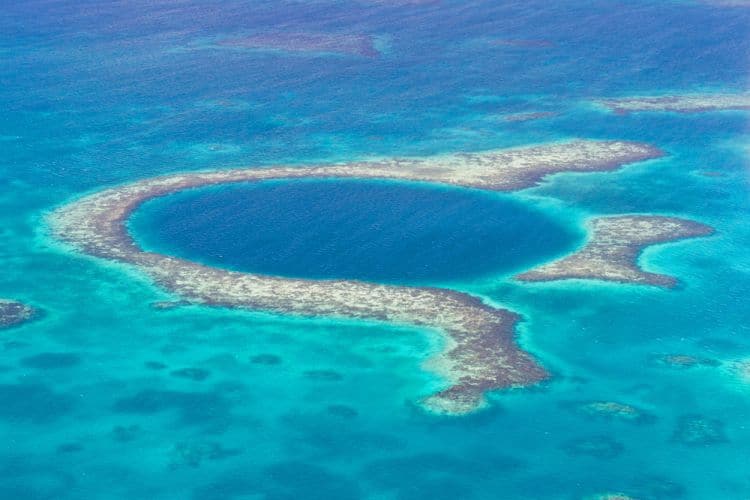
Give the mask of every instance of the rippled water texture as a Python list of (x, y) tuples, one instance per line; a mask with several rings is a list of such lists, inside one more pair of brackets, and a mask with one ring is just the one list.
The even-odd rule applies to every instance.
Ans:
[(320, 279), (336, 278), (408, 283), (468, 279), (521, 269), (551, 258), (574, 247), (577, 235), (543, 213), (508, 197), (469, 190), (427, 187), (419, 184), (353, 181), (293, 181), (197, 190), (156, 200), (139, 213), (131, 227), (136, 238), (142, 240), (146, 248), (222, 267), (254, 273)]

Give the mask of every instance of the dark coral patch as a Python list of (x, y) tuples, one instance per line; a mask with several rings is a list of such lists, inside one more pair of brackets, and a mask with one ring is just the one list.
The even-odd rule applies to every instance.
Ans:
[(60, 353), (48, 352), (25, 358), (20, 363), (25, 367), (43, 370), (50, 369), (60, 369), (72, 367), (80, 363), (80, 358), (78, 355), (71, 353)]
[(169, 467), (174, 468), (184, 466), (196, 468), (200, 466), (204, 461), (215, 461), (224, 459), (235, 456), (241, 453), (240, 449), (226, 448), (219, 443), (213, 442), (207, 442), (187, 443), (183, 442), (175, 444), (170, 453)]
[[(466, 499), (474, 497), (474, 483), (478, 481), (489, 481), (501, 474), (507, 473), (521, 466), (521, 462), (514, 458), (500, 455), (486, 455), (480, 460), (469, 459), (472, 453), (443, 454), (439, 453), (426, 453), (403, 457), (373, 461), (365, 467), (366, 477), (381, 489), (395, 491), (395, 498), (407, 500), (416, 500), (424, 498), (447, 499)], [(410, 472), (410, 481), (403, 481), (404, 470)], [(473, 481), (465, 481), (469, 476)]]
[(673, 500), (685, 497), (685, 488), (679, 484), (666, 477), (647, 475), (639, 475), (637, 474), (622, 485), (617, 490), (613, 489), (606, 493), (600, 493), (584, 497), (584, 500), (656, 500), (665, 499)]
[[(387, 433), (363, 431), (357, 425), (342, 425), (341, 418), (325, 418), (326, 414), (313, 416), (308, 413), (296, 411), (281, 416), (278, 420), (278, 424), (287, 430), (289, 436), (287, 445), (296, 450), (302, 450), (318, 455), (358, 458), (367, 453), (380, 453), (385, 452), (394, 453), (404, 448), (406, 444), (396, 435)], [(351, 445), (356, 442), (356, 446)]]
[(210, 376), (210, 372), (206, 370), (199, 368), (185, 368), (172, 371), (171, 375), (175, 377), (188, 379), (194, 381), (202, 381), (206, 379)]
[[(265, 470), (265, 474), (269, 481), (267, 485), (267, 495), (271, 498), (308, 498), (333, 499), (360, 498), (356, 484), (341, 476), (336, 475), (321, 467), (299, 462), (284, 462), (269, 467)], [(316, 492), (311, 492), (311, 488), (321, 488)]]
[(633, 481), (633, 489), (636, 494), (636, 498), (651, 499), (677, 499), (685, 496), (685, 487), (666, 477), (648, 475), (650, 476), (640, 477)]
[(713, 367), (719, 366), (720, 362), (714, 359), (684, 354), (667, 354), (654, 357), (654, 363), (675, 368)]
[(167, 365), (161, 362), (155, 361), (145, 361), (144, 366), (149, 369), (157, 371), (165, 369)]
[(30, 306), (14, 300), (0, 299), (0, 329), (4, 328), (8, 328), (20, 325), (40, 315), (40, 311)]
[(644, 424), (653, 422), (655, 417), (632, 405), (613, 401), (567, 401), (560, 404), (561, 407), (575, 412), (581, 415), (594, 419), (615, 420), (637, 424)]
[(277, 365), (282, 363), (282, 358), (276, 355), (270, 354), (260, 354), (251, 357), (250, 360), (251, 363), (265, 365)]
[(358, 411), (348, 406), (339, 404), (335, 404), (327, 406), (327, 412), (332, 415), (339, 417), (346, 418), (354, 418), (359, 415)]
[(46, 386), (39, 384), (0, 384), (0, 419), (11, 421), (33, 422), (38, 424), (47, 423), (54, 421), (71, 411), (74, 401), (72, 397), (54, 392)]
[(344, 476), (335, 474), (323, 467), (301, 462), (282, 462), (256, 472), (242, 469), (223, 477), (211, 484), (194, 490), (193, 500), (229, 500), (251, 498), (275, 499), (336, 500), (351, 500), (363, 498), (357, 483)]
[(209, 392), (189, 392), (165, 390), (143, 390), (132, 396), (120, 399), (114, 404), (114, 410), (121, 413), (131, 414), (150, 415), (168, 411), (176, 411), (180, 416), (184, 424), (205, 424), (225, 421), (228, 416), (230, 406), (227, 400), (218, 394)]
[(726, 174), (724, 172), (711, 170), (701, 170), (703, 171), (698, 171), (697, 174), (704, 177), (715, 178), (725, 177)]
[(118, 442), (129, 442), (135, 440), (138, 436), (141, 430), (140, 426), (136, 425), (122, 426), (124, 425), (118, 425), (112, 428), (111, 435), (112, 439)]
[(717, 419), (708, 418), (697, 415), (684, 415), (678, 419), (677, 425), (673, 437), (674, 441), (690, 446), (706, 446), (724, 443), (728, 442), (723, 423)]
[(331, 370), (309, 370), (304, 372), (304, 376), (309, 379), (319, 381), (339, 381), (343, 380), (343, 376), (338, 372)]
[(66, 443), (59, 445), (56, 449), (57, 454), (66, 454), (79, 452), (84, 450), (84, 448), (81, 444), (77, 443)]
[(3, 455), (0, 461), (0, 498), (4, 500), (22, 500), (63, 499), (72, 498), (71, 492), (74, 492), (77, 482), (75, 476), (63, 466), (53, 466), (43, 463), (38, 463), (23, 455)]
[(377, 57), (379, 52), (375, 45), (373, 38), (366, 34), (300, 33), (277, 32), (273, 33), (261, 33), (234, 38), (229, 38), (219, 41), (218, 45), (240, 49), (253, 49), (278, 50), (299, 53), (333, 53), (343, 55), (351, 55), (367, 57)]
[(13, 340), (9, 341), (5, 342), (4, 341), (3, 346), (5, 350), (12, 350), (24, 348), (30, 346), (30, 344), (26, 342)]
[(562, 446), (563, 450), (570, 455), (589, 456), (599, 459), (610, 459), (619, 456), (624, 450), (624, 446), (617, 441), (607, 436), (593, 436), (583, 438), (575, 439), (565, 442)]
[(157, 310), (169, 310), (177, 308), (181, 306), (187, 305), (187, 302), (183, 301), (158, 301), (151, 303), (151, 307)]

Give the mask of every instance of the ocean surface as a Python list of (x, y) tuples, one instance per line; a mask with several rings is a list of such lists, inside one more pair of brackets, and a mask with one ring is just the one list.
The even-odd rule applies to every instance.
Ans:
[(563, 220), (557, 221), (511, 197), (475, 190), (429, 186), (411, 183), (341, 180), (321, 181), (298, 180), (198, 189), (155, 199), (138, 210), (131, 220), (131, 230), (143, 248), (219, 267), (259, 274), (316, 279), (355, 279), (365, 281), (414, 285), (439, 284), (482, 276), (495, 276), (503, 271), (520, 271), (575, 249), (582, 237), (567, 229)]
[[(639, 499), (750, 499), (750, 380), (737, 363), (750, 358), (750, 196), (748, 112), (611, 114), (591, 102), (596, 99), (638, 95), (746, 92), (750, 65), (750, 8), (717, 1), (638, 0), (478, 1), (361, 0), (269, 1), (126, 0), (112, 1), (34, 0), (2, 3), (0, 25), (0, 297), (19, 299), (43, 311), (36, 320), (0, 333), (0, 499), (490, 499), (582, 499), (615, 492)], [(134, 215), (129, 229), (143, 246), (221, 267), (305, 278), (338, 278), (449, 287), (519, 313), (518, 342), (552, 373), (550, 380), (536, 387), (493, 393), (490, 408), (465, 417), (427, 414), (417, 403), (443, 383), (421, 366), (443, 340), (416, 327), (293, 316), (188, 305), (164, 310), (151, 305), (173, 298), (133, 268), (80, 255), (51, 238), (45, 216), (84, 193), (171, 172), (283, 164), (298, 165), (487, 150), (575, 138), (635, 140), (661, 147), (668, 156), (607, 173), (556, 175), (535, 188), (508, 194), (392, 182), (336, 181), (275, 182), (188, 191), (150, 202)], [(522, 284), (509, 278), (515, 272), (566, 253), (583, 242), (585, 220), (593, 216), (626, 213), (671, 214), (712, 225), (717, 235), (646, 249), (640, 260), (645, 268), (680, 278), (675, 290), (587, 281)], [(590, 402), (629, 404), (640, 411), (636, 419), (587, 411)], [(690, 355), (701, 362), (687, 368), (663, 361), (667, 355)], [(518, 120), (524, 113), (546, 113), (534, 120)], [(257, 36), (251, 44), (232, 41)]]

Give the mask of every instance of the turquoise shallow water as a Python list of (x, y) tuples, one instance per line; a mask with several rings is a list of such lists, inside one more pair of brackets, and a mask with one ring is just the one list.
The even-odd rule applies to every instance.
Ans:
[[(750, 274), (746, 112), (609, 114), (589, 104), (591, 99), (632, 94), (746, 90), (749, 11), (701, 2), (611, 1), (513, 2), (193, 2), (189, 1), (100, 3), (41, 0), (7, 5), (0, 16), (0, 228), (1, 296), (27, 301), (45, 311), (38, 320), (0, 333), (0, 472), (0, 498), (320, 499), (523, 498), (575, 499), (614, 490), (642, 499), (750, 498), (750, 388), (731, 363), (750, 356)], [(669, 156), (606, 174), (561, 175), (511, 198), (541, 211), (576, 235), (589, 215), (642, 212), (684, 216), (715, 226), (716, 236), (647, 250), (641, 259), (646, 268), (678, 276), (682, 285), (674, 291), (586, 282), (521, 285), (500, 268), (464, 275), (421, 275), (523, 314), (518, 339), (554, 376), (541, 387), (493, 394), (489, 410), (459, 419), (424, 414), (415, 403), (442, 383), (420, 366), (442, 341), (430, 333), (401, 326), (300, 318), (192, 306), (156, 311), (150, 303), (172, 298), (132, 269), (72, 254), (48, 237), (43, 217), (53, 208), (91, 190), (169, 172), (249, 165), (294, 164), (491, 149), (576, 137), (637, 140), (660, 146)], [(378, 57), (214, 48), (215, 39), (264, 31), (374, 34)], [(580, 410), (589, 401), (614, 401), (639, 407), (645, 417), (631, 421), (598, 417)], [(712, 361), (690, 369), (660, 363), (664, 354), (687, 354)], [(537, 121), (507, 122), (506, 114), (540, 111), (558, 114)], [(441, 206), (437, 234), (448, 234), (454, 221)], [(698, 440), (688, 432), (702, 426), (711, 430)], [(466, 217), (490, 208), (484, 198)], [(482, 231), (482, 223), (461, 230)]]

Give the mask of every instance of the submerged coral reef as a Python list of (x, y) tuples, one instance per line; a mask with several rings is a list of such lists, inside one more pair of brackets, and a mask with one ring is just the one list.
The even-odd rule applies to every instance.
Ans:
[(627, 215), (623, 216), (594, 218), (589, 224), (591, 236), (587, 244), (574, 254), (517, 275), (516, 279), (523, 281), (547, 281), (565, 279), (595, 279), (625, 283), (645, 284), (669, 288), (674, 287), (678, 281), (671, 276), (643, 271), (637, 266), (637, 258), (644, 247), (676, 240), (710, 235), (714, 230), (708, 226), (692, 221), (671, 217), (639, 215)]
[(726, 110), (750, 110), (750, 94), (692, 94), (690, 95), (675, 95), (621, 98), (617, 99), (608, 99), (597, 102), (614, 112), (622, 114), (632, 112), (655, 111), (666, 111), (687, 113)]
[(33, 307), (14, 300), (0, 299), (0, 328), (6, 328), (19, 325), (33, 318), (33, 317), (37, 312)]
[(370, 57), (377, 57), (379, 53), (372, 37), (368, 35), (356, 34), (300, 33), (293, 33), (280, 32), (276, 33), (263, 33), (221, 40), (217, 45), (228, 47), (254, 49), (277, 50), (308, 53), (313, 52)]
[[(91, 255), (133, 264), (162, 286), (188, 301), (219, 306), (248, 308), (311, 316), (329, 316), (412, 324), (438, 330), (445, 336), (444, 350), (427, 362), (427, 367), (443, 376), (448, 384), (446, 389), (425, 399), (423, 404), (433, 411), (454, 414), (470, 412), (484, 404), (486, 390), (535, 384), (547, 376), (546, 371), (514, 343), (515, 327), (518, 317), (515, 313), (487, 305), (477, 298), (455, 291), (436, 288), (393, 286), (346, 280), (321, 280), (290, 279), (217, 269), (185, 260), (140, 249), (128, 233), (126, 226), (127, 218), (145, 201), (186, 189), (219, 184), (277, 179), (326, 178), (369, 178), (432, 182), (491, 190), (510, 191), (533, 186), (546, 175), (569, 171), (583, 172), (613, 170), (627, 163), (659, 157), (663, 153), (650, 146), (629, 141), (577, 141), (480, 153), (470, 153), (424, 159), (400, 159), (328, 165), (303, 168), (280, 167), (185, 173), (147, 179), (85, 196), (55, 211), (49, 218), (53, 232), (58, 238)], [(607, 260), (611, 252), (590, 251), (587, 257), (610, 272), (619, 265), (639, 279), (640, 275), (619, 261), (634, 257), (627, 250), (637, 244), (671, 238), (676, 230), (685, 228), (662, 218), (630, 218), (636, 222), (644, 222), (650, 232), (644, 241), (642, 223), (627, 232), (620, 260), (611, 265)], [(591, 277), (601, 276), (594, 265)]]

